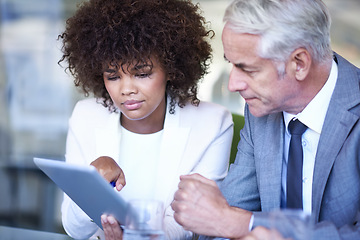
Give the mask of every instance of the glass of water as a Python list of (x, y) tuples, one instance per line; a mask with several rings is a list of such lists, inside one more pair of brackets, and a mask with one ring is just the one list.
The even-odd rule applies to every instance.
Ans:
[(164, 207), (162, 201), (152, 200), (130, 200), (125, 222), (123, 240), (165, 240), (164, 227), (163, 229)]
[(282, 210), (277, 210), (270, 212), (270, 229), (272, 233), (272, 239), (276, 240), (277, 239), (290, 238), (294, 240), (306, 240), (311, 239), (313, 228), (313, 220), (310, 214), (305, 213), (301, 210), (281, 209)]

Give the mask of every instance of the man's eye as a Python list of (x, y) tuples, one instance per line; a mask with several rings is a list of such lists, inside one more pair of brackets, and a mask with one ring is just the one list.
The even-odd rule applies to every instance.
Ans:
[(252, 70), (245, 70), (244, 68), (243, 72), (249, 75), (253, 75), (257, 72), (256, 71)]

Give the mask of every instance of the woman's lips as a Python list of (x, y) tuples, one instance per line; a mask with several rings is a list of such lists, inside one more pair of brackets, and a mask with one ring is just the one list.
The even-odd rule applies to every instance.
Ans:
[(122, 105), (128, 110), (136, 110), (140, 108), (143, 102), (144, 101), (132, 100), (128, 100), (122, 103)]

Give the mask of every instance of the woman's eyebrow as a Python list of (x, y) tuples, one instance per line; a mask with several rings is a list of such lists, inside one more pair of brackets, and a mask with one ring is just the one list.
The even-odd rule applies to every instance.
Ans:
[(108, 68), (109, 69), (106, 69), (103, 71), (109, 73), (113, 73), (118, 72), (114, 69)]
[(131, 69), (135, 70), (139, 70), (145, 68), (150, 68), (153, 66), (150, 64), (143, 63), (145, 64), (140, 64), (136, 65)]

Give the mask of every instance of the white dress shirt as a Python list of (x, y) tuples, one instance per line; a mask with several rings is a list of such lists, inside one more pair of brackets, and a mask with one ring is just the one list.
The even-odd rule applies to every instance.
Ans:
[(321, 132), (332, 94), (334, 90), (338, 74), (338, 67), (334, 60), (333, 61), (331, 71), (328, 80), (322, 88), (301, 113), (295, 115), (283, 112), (285, 127), (286, 127), (285, 136), (282, 170), (282, 197), (281, 195), (282, 206), (285, 206), (286, 200), (286, 180), (287, 170), (288, 154), (291, 135), (288, 131), (288, 125), (292, 118), (296, 118), (308, 127), (302, 136), (303, 158), (303, 208), (304, 212), (311, 214), (312, 210), (312, 184), (316, 153)]

